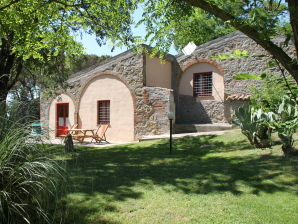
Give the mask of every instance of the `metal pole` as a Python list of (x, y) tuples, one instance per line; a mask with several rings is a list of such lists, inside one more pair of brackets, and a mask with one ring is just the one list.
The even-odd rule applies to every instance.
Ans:
[(172, 119), (170, 119), (170, 155), (172, 152)]

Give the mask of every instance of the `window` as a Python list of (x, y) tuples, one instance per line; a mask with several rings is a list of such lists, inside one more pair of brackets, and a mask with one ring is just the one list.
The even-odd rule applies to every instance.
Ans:
[(103, 101), (98, 101), (97, 107), (98, 111), (97, 122), (99, 124), (110, 124), (110, 102), (109, 100), (105, 100)]
[(195, 73), (193, 77), (193, 95), (196, 96), (212, 96), (212, 72), (205, 72), (203, 73)]

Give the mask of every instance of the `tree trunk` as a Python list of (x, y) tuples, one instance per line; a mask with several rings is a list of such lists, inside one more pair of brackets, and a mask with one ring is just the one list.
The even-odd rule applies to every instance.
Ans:
[(72, 135), (71, 134), (67, 134), (69, 135), (66, 135), (64, 142), (65, 144), (64, 149), (65, 147), (65, 152), (73, 152), (75, 151), (73, 143)]
[(23, 66), (23, 62), (22, 58), (18, 58), (15, 53), (12, 52), (12, 48), (11, 44), (8, 39), (1, 38), (0, 53), (0, 116), (6, 116), (6, 102), (8, 94), (11, 89), (15, 84), (18, 80)]
[[(298, 52), (298, 2), (297, 0), (287, 0), (288, 4), (290, 18), (290, 22), (292, 27), (294, 39), (295, 49), (296, 47), (296, 52)], [(296, 55), (298, 61), (298, 53)]]
[(0, 117), (5, 117), (6, 115), (6, 103), (8, 92), (4, 87), (5, 86), (0, 85)]

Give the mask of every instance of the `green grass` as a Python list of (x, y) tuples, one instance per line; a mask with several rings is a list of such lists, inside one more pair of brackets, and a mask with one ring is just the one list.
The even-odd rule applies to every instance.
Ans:
[(168, 140), (153, 141), (134, 144), (104, 148), (93, 148), (81, 147), (77, 153), (71, 154), (61, 154), (59, 158), (65, 160), (69, 177), (66, 194), (61, 201), (67, 212), (64, 218), (66, 223), (150, 223), (263, 223), (298, 223), (298, 157), (283, 157), (279, 146), (264, 150), (252, 149), (246, 140), (236, 129), (231, 133), (221, 136), (188, 137), (174, 140), (175, 149), (172, 155), (168, 154)]

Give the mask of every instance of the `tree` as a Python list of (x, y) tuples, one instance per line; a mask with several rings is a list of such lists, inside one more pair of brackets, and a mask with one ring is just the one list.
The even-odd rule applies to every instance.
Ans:
[(69, 61), (70, 73), (75, 73), (85, 69), (91, 66), (98, 64), (107, 59), (111, 57), (107, 55), (98, 56), (96, 55), (91, 55), (83, 54), (81, 55), (76, 55), (69, 58)]
[(40, 115), (40, 104), (39, 91), (34, 81), (35, 80), (26, 79), (14, 86), (13, 90), (10, 91), (9, 97), (9, 101), (7, 104), (7, 110), (6, 112), (10, 120), (12, 120), (20, 124), (29, 124), (38, 120)]
[[(101, 44), (105, 42), (107, 38), (116, 38), (125, 43), (130, 40), (131, 32), (130, 28), (131, 20), (131, 12), (135, 6), (134, 1), (113, 0), (52, 0), (4, 0), (0, 2), (0, 17), (5, 19), (1, 20), (0, 27), (0, 103), (2, 102), (0, 109), (2, 116), (5, 109), (7, 94), (19, 80), (25, 63), (30, 60), (45, 66), (52, 60), (60, 59), (68, 55), (76, 55), (82, 53), (82, 46), (76, 42), (73, 36), (74, 33), (83, 30), (87, 32), (96, 34), (98, 43)], [(57, 73), (52, 73), (50, 77), (47, 76), (39, 77), (41, 79), (60, 79), (61, 74)]]
[(289, 40), (292, 38), (296, 52), (298, 52), (298, 1), (294, 0), (287, 0), (284, 5), (281, 0), (183, 0), (179, 1), (175, 0), (142, 0), (145, 9), (144, 18), (139, 22), (146, 24), (148, 34), (146, 38), (151, 40), (152, 43), (156, 43), (156, 47), (167, 51), (171, 45), (171, 41), (175, 34), (175, 30), (172, 25), (179, 23), (179, 21), (192, 16), (196, 9), (200, 8), (212, 14), (226, 23), (245, 34), (261, 46), (275, 58), (290, 74), (298, 84), (298, 53), (289, 55), (284, 48), (273, 41), (274, 37), (280, 34), (284, 34), (287, 38), (283, 46), (287, 46)]
[(228, 24), (210, 14), (210, 13), (204, 11), (198, 8), (188, 17), (184, 17), (172, 25), (174, 29), (173, 42), (176, 50), (180, 50), (184, 47), (190, 42), (194, 42), (196, 45), (200, 45), (209, 41), (225, 35), (236, 30)]
[[(100, 45), (110, 38), (114, 44), (131, 46), (140, 43), (140, 40), (132, 35), (130, 26), (134, 23), (131, 16), (140, 4), (144, 9), (143, 19), (139, 23), (145, 24), (147, 33), (145, 38), (156, 46), (154, 53), (158, 50), (168, 50), (176, 36), (182, 30), (178, 25), (192, 23), (191, 19), (196, 17), (199, 8), (206, 11), (207, 18), (211, 14), (223, 21), (225, 27), (229, 25), (242, 32), (252, 39), (270, 53), (294, 78), (298, 83), (298, 57), (295, 53), (290, 55), (281, 47), (272, 40), (275, 36), (281, 34), (286, 34), (285, 47), (291, 38), (293, 37), (296, 53), (298, 49), (298, 2), (294, 0), (286, 0), (285, 4), (280, 0), (166, 0), (142, 0), (138, 1), (132, 0), (64, 0), (2, 0), (0, 4), (0, 17), (5, 19), (0, 22), (0, 101), (5, 102), (8, 92), (19, 79), (25, 63), (29, 60), (34, 60), (45, 66), (54, 59), (60, 60), (64, 56), (82, 53), (82, 47), (74, 40), (73, 33), (82, 30), (96, 34), (97, 40)], [(61, 80), (60, 71), (47, 76), (43, 76), (42, 80)], [(186, 28), (182, 33), (182, 37), (189, 35)], [(0, 112), (6, 110), (3, 103)], [(177, 47), (181, 43), (176, 42)], [(218, 25), (210, 24), (215, 27)]]

